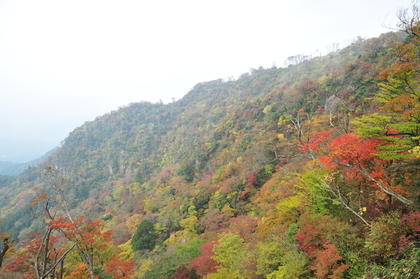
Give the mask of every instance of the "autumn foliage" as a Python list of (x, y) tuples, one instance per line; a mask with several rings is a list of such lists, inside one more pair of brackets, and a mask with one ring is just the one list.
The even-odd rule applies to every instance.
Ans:
[(315, 278), (420, 278), (420, 169), (419, 127), (420, 57), (419, 9), (414, 9), (416, 21), (402, 20), (401, 29), (410, 34), (388, 33), (374, 39), (358, 39), (352, 44), (328, 56), (305, 60), (286, 68), (254, 69), (235, 80), (198, 83), (182, 100), (168, 104), (135, 103), (105, 115), (74, 130), (43, 167), (30, 169), (10, 182), (0, 177), (0, 202), (5, 205), (0, 216), (8, 233), (2, 231), (2, 272), (11, 278), (158, 278), (188, 279), (238, 278), (242, 279)]

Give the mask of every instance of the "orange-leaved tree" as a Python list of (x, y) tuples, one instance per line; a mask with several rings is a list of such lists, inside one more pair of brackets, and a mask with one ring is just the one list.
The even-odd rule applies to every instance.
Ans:
[(44, 190), (40, 191), (36, 199), (32, 201), (32, 207), (39, 215), (45, 226), (45, 230), (31, 235), (30, 239), (22, 242), (18, 251), (18, 256), (5, 267), (7, 270), (21, 273), (24, 278), (95, 278), (106, 274), (115, 278), (130, 278), (134, 270), (133, 261), (127, 260), (120, 256), (118, 250), (112, 242), (112, 232), (104, 229), (104, 223), (100, 220), (88, 220), (83, 216), (76, 218), (72, 217), (64, 194), (67, 183), (66, 179), (59, 177), (59, 171), (47, 166), (40, 175), (50, 188), (49, 192)]

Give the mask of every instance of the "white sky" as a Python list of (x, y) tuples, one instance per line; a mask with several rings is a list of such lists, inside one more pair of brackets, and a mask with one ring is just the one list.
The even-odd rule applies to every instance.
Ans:
[(381, 25), (395, 25), (397, 9), (410, 6), (412, 0), (256, 0), (252, 1), (240, 0), (150, 0), (144, 1), (108, 0), (0, 0), (0, 140), (18, 140), (47, 143), (52, 148), (68, 135), (71, 130), (89, 120), (124, 105), (142, 100), (170, 102), (173, 98), (177, 100), (187, 93), (196, 83), (221, 78), (236, 77), (252, 68), (282, 66), (287, 57), (298, 54), (326, 54), (328, 47), (335, 43), (342, 45), (350, 42), (358, 36), (365, 38), (375, 37), (389, 30)]

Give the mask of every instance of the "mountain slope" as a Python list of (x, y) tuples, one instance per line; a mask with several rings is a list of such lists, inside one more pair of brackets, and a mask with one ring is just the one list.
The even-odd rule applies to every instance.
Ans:
[[(74, 214), (104, 219), (108, 228), (113, 230), (116, 244), (132, 245), (138, 251), (135, 257), (139, 266), (137, 278), (168, 278), (184, 265), (207, 278), (273, 278), (302, 270), (300, 275), (337, 278), (363, 276), (369, 265), (386, 265), (393, 256), (404, 258), (397, 250), (410, 248), (411, 239), (381, 251), (374, 243), (384, 243), (388, 238), (379, 234), (383, 225), (391, 228), (399, 213), (406, 229), (394, 234), (402, 237), (403, 233), (412, 236), (418, 212), (413, 209), (419, 200), (414, 187), (419, 179), (415, 172), (415, 159), (388, 161), (375, 157), (390, 138), (360, 138), (354, 120), (384, 112), (373, 97), (384, 90), (377, 80), (386, 69), (393, 69), (397, 57), (393, 46), (406, 38), (400, 33), (389, 33), (375, 39), (361, 40), (337, 52), (307, 60), (287, 68), (254, 69), (235, 80), (219, 80), (197, 84), (182, 100), (169, 104), (134, 103), (102, 116), (75, 129), (46, 161), (34, 168), (30, 168), (14, 179), (2, 181), (0, 189), (2, 208), (0, 218), (12, 235), (24, 240), (26, 232), (38, 229), (39, 224), (33, 221), (26, 206), (37, 194), (33, 187), (49, 187), (36, 176), (48, 165), (56, 169), (70, 182), (64, 193)], [(150, 220), (154, 231), (151, 235), (154, 245), (147, 251), (140, 249), (145, 227)], [(404, 183), (398, 180), (402, 173), (410, 173), (410, 182)], [(401, 201), (400, 196), (408, 197), (413, 203), (408, 206)]]

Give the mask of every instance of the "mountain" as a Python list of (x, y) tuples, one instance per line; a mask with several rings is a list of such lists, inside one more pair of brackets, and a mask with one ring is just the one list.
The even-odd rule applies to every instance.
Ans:
[(46, 153), (42, 156), (34, 160), (24, 163), (18, 163), (6, 161), (0, 161), (0, 175), (16, 175), (23, 172), (24, 170), (30, 166), (34, 166), (40, 163), (48, 158), (55, 150), (56, 149), (53, 149)]
[[(60, 205), (64, 220), (69, 223), (69, 215), (102, 220), (105, 228), (113, 231), (113, 240), (124, 257), (135, 260), (134, 278), (293, 278), (361, 278), (365, 276), (392, 276), (399, 266), (407, 266), (407, 273), (419, 274), (419, 268), (409, 264), (419, 259), (418, 236), (420, 232), (418, 152), (418, 91), (411, 92), (410, 86), (418, 87), (416, 67), (418, 62), (406, 61), (418, 49), (416, 39), (398, 31), (367, 40), (360, 39), (342, 50), (320, 57), (296, 56), (286, 68), (254, 69), (235, 80), (221, 80), (199, 83), (181, 100), (168, 104), (142, 102), (130, 104), (76, 128), (46, 160), (14, 177), (0, 176), (0, 218), (6, 231), (18, 241), (26, 241), (28, 233), (42, 230), (45, 226), (40, 220), (50, 214), (50, 209)], [(47, 201), (42, 217), (34, 219), (33, 209), (42, 201)], [(5, 271), (24, 273), (11, 258)], [(69, 270), (77, 265), (77, 256), (72, 256), (68, 261)], [(49, 225), (63, 234), (63, 224)], [(109, 272), (98, 267), (95, 272)]]

